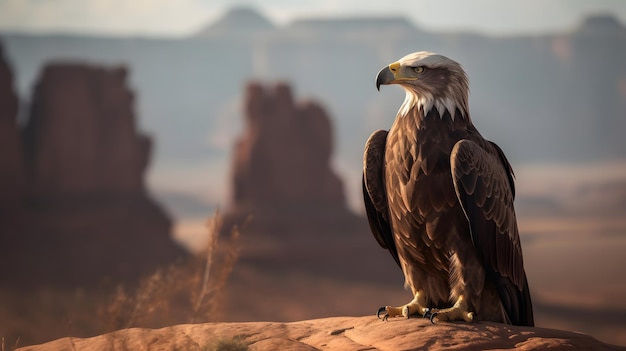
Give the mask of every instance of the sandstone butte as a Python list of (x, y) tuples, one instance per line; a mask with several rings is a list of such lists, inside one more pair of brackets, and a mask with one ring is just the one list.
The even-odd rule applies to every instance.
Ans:
[(130, 282), (154, 270), (188, 256), (187, 252), (176, 244), (170, 235), (172, 221), (165, 211), (151, 197), (144, 181), (152, 149), (152, 139), (139, 131), (134, 110), (135, 95), (128, 85), (128, 71), (123, 67), (110, 68), (81, 63), (50, 62), (45, 65), (33, 89), (27, 121), (21, 128), (17, 122), (19, 99), (13, 88), (13, 75), (0, 46), (0, 283), (3, 287), (70, 286), (97, 285), (106, 277)]
[(434, 325), (425, 319), (394, 319), (387, 322), (380, 321), (374, 316), (359, 317), (334, 317), (286, 323), (276, 322), (259, 322), (184, 324), (157, 329), (134, 328), (121, 330), (90, 338), (73, 338), (67, 337), (39, 345), (30, 346), (18, 349), (22, 351), (103, 350), (205, 350), (218, 339), (226, 340), (236, 338), (253, 350), (290, 350), (294, 351), (325, 350), (340, 350), (344, 351), (369, 350), (399, 351), (406, 350), (548, 350), (626, 350), (626, 348), (603, 343), (585, 334), (551, 329), (513, 326), (487, 322), (467, 323), (442, 323)]

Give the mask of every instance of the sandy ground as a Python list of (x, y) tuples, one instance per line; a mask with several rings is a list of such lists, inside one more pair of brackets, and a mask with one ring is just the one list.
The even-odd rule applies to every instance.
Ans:
[(258, 350), (289, 350), (296, 351), (335, 350), (348, 351), (369, 350), (373, 351), (420, 350), (537, 350), (555, 349), (560, 350), (621, 350), (625, 348), (601, 343), (587, 335), (551, 329), (507, 326), (495, 323), (441, 323), (433, 326), (427, 319), (393, 319), (384, 323), (372, 316), (358, 317), (335, 317), (286, 323), (268, 322), (186, 324), (157, 329), (131, 328), (86, 339), (76, 338), (62, 338), (46, 344), (18, 349), (23, 351), (54, 350), (59, 351), (90, 350), (237, 350), (241, 349)]

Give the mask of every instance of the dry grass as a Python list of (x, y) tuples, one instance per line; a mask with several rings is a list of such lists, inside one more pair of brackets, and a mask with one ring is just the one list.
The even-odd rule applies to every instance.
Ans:
[(0, 305), (0, 351), (6, 351), (31, 344), (39, 343), (66, 336), (88, 337), (130, 327), (142, 327), (155, 328), (184, 323), (195, 323), (219, 321), (224, 312), (221, 307), (225, 305), (225, 285), (239, 255), (239, 228), (235, 227), (225, 237), (219, 238), (223, 222), (218, 212), (207, 221), (208, 246), (203, 254), (192, 257), (188, 261), (159, 270), (135, 284), (118, 285), (106, 284), (95, 289), (66, 290), (51, 288), (44, 288), (33, 291), (23, 291), (0, 288), (0, 299), (7, 304)]
[(231, 338), (220, 338), (213, 340), (210, 344), (203, 346), (203, 351), (246, 351), (249, 349), (243, 338), (237, 337)]
[(142, 280), (134, 290), (129, 292), (125, 287), (119, 285), (112, 299), (99, 310), (101, 319), (105, 320), (109, 331), (132, 327), (159, 327), (183, 323), (194, 323), (219, 321), (223, 312), (220, 308), (223, 304), (225, 284), (239, 255), (239, 240), (240, 232), (237, 227), (232, 228), (230, 235), (223, 243), (218, 242), (223, 223), (222, 218), (217, 212), (206, 224), (210, 238), (204, 255), (194, 257), (188, 262), (161, 270)]
[(0, 351), (16, 350), (14, 349), (18, 348), (19, 342), (20, 341), (19, 338), (16, 339), (14, 344), (12, 345), (6, 345), (6, 341), (4, 337), (1, 337), (0, 340)]

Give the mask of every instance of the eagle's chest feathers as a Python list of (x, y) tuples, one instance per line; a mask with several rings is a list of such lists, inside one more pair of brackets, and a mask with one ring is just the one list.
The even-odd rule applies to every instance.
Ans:
[[(441, 116), (435, 110), (425, 117), (420, 116), (419, 111), (411, 112), (405, 116), (397, 118), (388, 135), (385, 159), (386, 165), (385, 179), (388, 185), (388, 201), (398, 206), (390, 206), (390, 216), (392, 221), (412, 221), (410, 228), (416, 228), (425, 235), (424, 240), (442, 243), (449, 234), (435, 228), (441, 217), (458, 206), (450, 169), (450, 154), (455, 143), (466, 135), (465, 130), (458, 120), (452, 119), (448, 113)], [(395, 233), (404, 236), (415, 236), (417, 233)], [(455, 228), (448, 228), (449, 232)]]

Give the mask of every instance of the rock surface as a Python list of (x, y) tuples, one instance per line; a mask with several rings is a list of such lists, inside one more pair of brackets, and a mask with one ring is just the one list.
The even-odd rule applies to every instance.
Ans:
[(424, 319), (395, 319), (384, 323), (372, 316), (362, 317), (337, 317), (286, 323), (259, 322), (194, 324), (180, 325), (158, 329), (128, 329), (90, 338), (63, 338), (45, 344), (20, 348), (21, 351), (104, 350), (205, 350), (214, 340), (238, 338), (252, 350), (291, 350), (295, 351), (330, 350), (383, 350), (388, 351), (415, 350), (490, 350), (497, 349), (542, 350), (550, 349), (567, 350), (626, 350), (621, 347), (602, 343), (585, 334), (549, 329), (511, 326), (494, 323), (443, 323), (435, 325)]
[(67, 286), (98, 284), (105, 279), (131, 281), (188, 254), (171, 239), (171, 219), (148, 195), (144, 182), (144, 176), (149, 162), (151, 142), (147, 136), (138, 133), (134, 113), (134, 97), (127, 85), (126, 68), (110, 68), (74, 63), (52, 63), (45, 67), (35, 87), (28, 121), (22, 132), (16, 123), (17, 99), (11, 88), (11, 74), (4, 63), (0, 62), (0, 152), (3, 161), (0, 170), (1, 209), (0, 214), (0, 282), (34, 286), (54, 285)]

